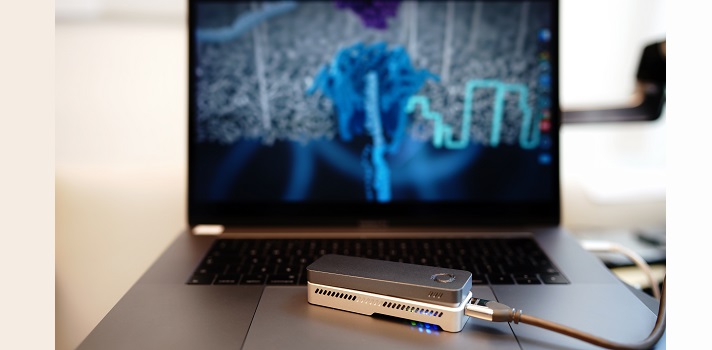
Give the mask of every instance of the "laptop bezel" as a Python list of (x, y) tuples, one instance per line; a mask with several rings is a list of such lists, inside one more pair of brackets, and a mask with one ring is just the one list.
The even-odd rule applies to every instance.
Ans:
[[(447, 227), (559, 225), (561, 220), (561, 206), (559, 140), (561, 117), (559, 105), (559, 71), (558, 67), (559, 47), (559, 6), (557, 1), (551, 1), (551, 38), (550, 45), (551, 81), (551, 177), (552, 197), (546, 201), (507, 203), (488, 202), (462, 202), (380, 203), (366, 202), (362, 203), (342, 202), (295, 203), (201, 203), (196, 198), (196, 181), (195, 160), (197, 156), (196, 147), (196, 86), (194, 68), (196, 61), (196, 41), (194, 36), (196, 25), (196, 7), (198, 3), (215, 1), (188, 0), (188, 24), (188, 119), (187, 216), (190, 227), (207, 224), (238, 228), (245, 227), (261, 228), (268, 227), (362, 227), (366, 222), (378, 227)], [(241, 2), (237, 1), (220, 1), (225, 2)]]

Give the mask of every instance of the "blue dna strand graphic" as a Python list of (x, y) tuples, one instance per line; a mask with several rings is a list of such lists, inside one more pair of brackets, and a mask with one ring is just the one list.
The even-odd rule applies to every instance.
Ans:
[(384, 41), (370, 45), (359, 43), (339, 50), (329, 64), (322, 67), (317, 74), (311, 87), (306, 92), (309, 96), (318, 89), (324, 95), (332, 100), (337, 115), (339, 135), (343, 141), (351, 141), (355, 135), (369, 135), (373, 143), (364, 149), (362, 160), (367, 188), (375, 192), (375, 196), (366, 191), (367, 200), (374, 198), (382, 203), (391, 200), (390, 181), (390, 169), (386, 160), (386, 153), (395, 154), (405, 134), (407, 119), (405, 108), (408, 101), (421, 87), (427, 79), (440, 80), (437, 76), (425, 70), (414, 70), (407, 52), (401, 47), (395, 47), (390, 50)]
[[(366, 149), (370, 154), (370, 158), (374, 171), (372, 182), (372, 189), (376, 194), (376, 199), (381, 202), (389, 201), (391, 197), (390, 184), (390, 170), (386, 162), (384, 157), (387, 145), (383, 133), (379, 104), (378, 75), (372, 71), (366, 74), (365, 99), (365, 107), (366, 115), (365, 126), (373, 141), (372, 147)], [(366, 193), (368, 199), (373, 198), (369, 190)]]
[(424, 118), (433, 120), (433, 146), (437, 148), (458, 149), (466, 148), (470, 140), (470, 135), (474, 93), (476, 89), (495, 89), (495, 94), (493, 104), (493, 114), (489, 145), (495, 147), (499, 145), (500, 141), (504, 111), (505, 96), (509, 91), (518, 94), (518, 106), (522, 113), (522, 120), (519, 137), (519, 143), (522, 148), (527, 149), (535, 148), (539, 143), (540, 131), (533, 122), (532, 111), (528, 104), (528, 88), (522, 84), (504, 83), (500, 81), (491, 79), (483, 80), (471, 80), (466, 83), (463, 116), (459, 136), (456, 140), (454, 128), (444, 122), (441, 114), (430, 109), (429, 99), (424, 96), (414, 96), (409, 99), (406, 109), (407, 114), (415, 112), (417, 106), (420, 106), (421, 113)]

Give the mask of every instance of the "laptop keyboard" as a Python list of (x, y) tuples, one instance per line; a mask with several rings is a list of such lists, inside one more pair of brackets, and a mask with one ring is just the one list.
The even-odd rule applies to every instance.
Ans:
[(473, 285), (500, 284), (569, 284), (567, 280), (553, 264), (534, 240), (526, 238), (518, 239), (472, 238), (447, 238), (439, 239), (217, 239), (186, 283), (200, 285), (306, 285), (306, 267), (324, 254), (337, 254), (471, 271), (473, 275)]

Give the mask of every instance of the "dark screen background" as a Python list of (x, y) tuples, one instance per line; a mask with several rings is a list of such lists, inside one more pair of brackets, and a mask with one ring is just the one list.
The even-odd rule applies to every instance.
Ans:
[(193, 76), (194, 100), (191, 158), (192, 200), (209, 203), (336, 202), (468, 202), (479, 203), (552, 201), (555, 191), (551, 112), (550, 11), (548, 3), (494, 2), (390, 2), (389, 8), (367, 9), (346, 1), (303, 2), (234, 2), (197, 4)]

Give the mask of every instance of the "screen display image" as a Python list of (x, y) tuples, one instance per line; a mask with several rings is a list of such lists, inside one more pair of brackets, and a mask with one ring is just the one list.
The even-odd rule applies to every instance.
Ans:
[(226, 203), (296, 203), (527, 202), (551, 200), (555, 183), (552, 109), (551, 10), (546, 2), (276, 1), (198, 2), (192, 28), (191, 182), (193, 200)]

